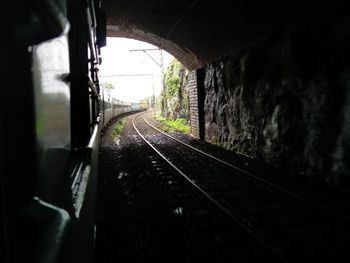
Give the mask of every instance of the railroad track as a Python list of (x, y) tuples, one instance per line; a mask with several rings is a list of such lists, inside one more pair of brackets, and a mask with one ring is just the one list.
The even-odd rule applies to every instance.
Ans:
[[(146, 143), (185, 180), (223, 213), (235, 226), (240, 228), (266, 250), (284, 262), (300, 262), (306, 260), (334, 260), (338, 258), (350, 258), (348, 253), (350, 241), (348, 218), (341, 215), (256, 176), (206, 153), (198, 150), (162, 132), (144, 118), (145, 112), (134, 117), (133, 122), (134, 128)], [(149, 128), (150, 126), (153, 130), (150, 136)]]

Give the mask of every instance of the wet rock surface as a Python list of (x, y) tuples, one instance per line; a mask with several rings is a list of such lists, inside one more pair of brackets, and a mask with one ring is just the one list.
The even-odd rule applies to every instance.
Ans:
[(316, 175), (329, 183), (349, 188), (349, 148), (345, 138), (349, 138), (349, 63), (343, 59), (349, 56), (349, 50), (343, 45), (350, 42), (348, 30), (349, 18), (340, 17), (334, 20), (315, 25), (306, 25), (284, 35), (278, 35), (252, 45), (238, 52), (227, 55), (205, 67), (205, 76), (204, 87), (206, 96), (204, 104), (205, 118), (206, 140), (249, 157), (293, 170), (297, 173), (302, 172), (308, 175)]

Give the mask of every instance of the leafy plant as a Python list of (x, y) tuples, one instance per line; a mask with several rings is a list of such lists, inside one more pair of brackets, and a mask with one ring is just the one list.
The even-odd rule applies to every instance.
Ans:
[(155, 114), (154, 117), (154, 119), (161, 123), (163, 125), (162, 130), (166, 132), (170, 132), (172, 133), (176, 131), (183, 132), (181, 133), (189, 134), (191, 130), (190, 126), (185, 118), (178, 118), (173, 120), (171, 119), (167, 119), (163, 117), (159, 114)]
[(123, 119), (118, 120), (113, 130), (113, 131), (112, 135), (114, 139), (116, 138), (123, 132), (126, 121), (126, 118), (121, 118)]
[(114, 85), (111, 83), (103, 83), (104, 88), (108, 89), (106, 90), (110, 90), (114, 89)]
[(180, 77), (178, 76), (173, 76), (172, 78), (168, 79), (166, 83), (169, 97), (173, 97), (176, 96), (179, 90), (180, 86)]

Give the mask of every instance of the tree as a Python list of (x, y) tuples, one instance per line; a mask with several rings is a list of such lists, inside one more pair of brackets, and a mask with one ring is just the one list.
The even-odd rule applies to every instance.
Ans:
[(103, 83), (103, 87), (109, 90), (111, 90), (115, 88), (112, 83)]

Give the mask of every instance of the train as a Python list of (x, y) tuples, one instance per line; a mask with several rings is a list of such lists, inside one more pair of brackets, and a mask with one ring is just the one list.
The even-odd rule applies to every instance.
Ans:
[(88, 263), (94, 261), (96, 195), (98, 179), (98, 151), (101, 129), (113, 116), (122, 112), (133, 112), (141, 109), (139, 104), (119, 101), (108, 94), (99, 81), (98, 68), (102, 62), (100, 50), (106, 45), (106, 12), (102, 9), (100, 0), (38, 0), (34, 1), (7, 1), (3, 11), (9, 14), (8, 23), (4, 27), (3, 49), (2, 90), (0, 97), (1, 112), (0, 125), (0, 169), (1, 221), (0, 262), (33, 262), (37, 263), (78, 262)]
[(100, 90), (101, 108), (102, 106), (101, 113), (101, 121), (102, 127), (107, 127), (107, 125), (111, 120), (114, 116), (117, 116), (123, 113), (131, 113), (139, 111), (143, 111), (148, 109), (147, 105), (142, 104), (144, 103), (138, 102), (129, 102), (121, 100), (120, 100), (116, 97), (112, 95), (111, 90), (108, 89), (103, 86), (103, 84), (100, 84)]

